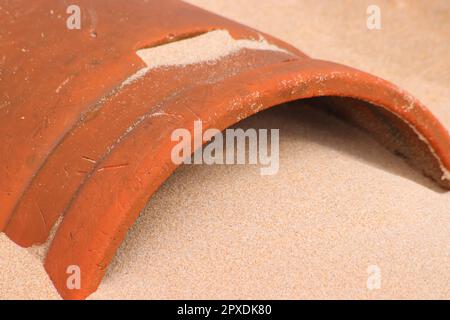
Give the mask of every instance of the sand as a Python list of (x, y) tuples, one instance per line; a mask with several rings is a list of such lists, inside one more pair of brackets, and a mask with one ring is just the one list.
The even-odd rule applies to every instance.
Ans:
[[(175, 66), (184, 66), (199, 63), (211, 63), (227, 56), (234, 54), (243, 49), (260, 50), (287, 52), (287, 51), (267, 42), (262, 36), (260, 39), (245, 39), (234, 40), (227, 30), (215, 30), (203, 34), (157, 46), (136, 51), (136, 53), (147, 66), (138, 71), (123, 82), (121, 86), (122, 87), (132, 83), (154, 69), (162, 67)], [(192, 54), (186, 54), (187, 51)]]
[[(450, 193), (444, 193), (398, 158), (386, 151), (363, 133), (300, 102), (264, 112), (241, 123), (239, 127), (280, 128), (280, 172), (274, 176), (260, 176), (258, 166), (182, 166), (153, 197), (121, 247), (99, 289), (91, 299), (126, 298), (162, 299), (169, 298), (235, 299), (242, 298), (306, 299), (317, 298), (368, 298), (450, 298), (449, 275)], [(210, 1), (191, 0), (191, 2), (254, 27), (290, 42), (312, 56), (344, 63), (376, 74), (394, 82), (412, 93), (421, 100), (450, 128), (450, 43), (450, 2), (441, 1), (376, 1), (382, 9), (382, 30), (369, 32), (365, 26), (367, 1), (220, 0)], [(58, 297), (42, 266), (43, 250), (20, 248), (0, 234), (0, 299), (52, 299)], [(381, 272), (381, 289), (367, 289), (368, 266), (377, 265)]]
[[(150, 69), (162, 66), (183, 66), (198, 63), (205, 63), (215, 61), (226, 56), (237, 52), (244, 49), (277, 51), (286, 52), (286, 51), (274, 45), (270, 44), (263, 38), (256, 40), (234, 40), (227, 30), (215, 30), (201, 35), (155, 47), (139, 50), (137, 51), (137, 55), (145, 62)], [(196, 54), (186, 54), (186, 52), (191, 52)]]

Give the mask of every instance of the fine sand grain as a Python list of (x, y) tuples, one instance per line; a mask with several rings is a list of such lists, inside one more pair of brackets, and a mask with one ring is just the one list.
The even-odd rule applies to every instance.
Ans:
[[(293, 299), (326, 298), (450, 298), (450, 193), (444, 193), (398, 158), (390, 154), (363, 133), (315, 109), (313, 103), (297, 102), (261, 113), (239, 124), (243, 128), (280, 128), (280, 172), (274, 176), (259, 176), (259, 166), (181, 166), (153, 197), (118, 252), (98, 291), (92, 295), (92, 299), (127, 298), (161, 299), (170, 298), (219, 298), (223, 299), (256, 298)], [(292, 43), (313, 57), (344, 63), (384, 77), (411, 92), (422, 101), (450, 128), (450, 4), (446, 1), (377, 1), (382, 9), (382, 30), (368, 32), (365, 23), (368, 1), (266, 0), (189, 0), (194, 3)], [(0, 299), (52, 299), (58, 297), (42, 266), (43, 248), (22, 249), (0, 234)], [(377, 265), (381, 271), (381, 289), (367, 290), (368, 266)]]
[(153, 69), (161, 67), (174, 66), (184, 66), (199, 63), (212, 63), (223, 57), (234, 54), (243, 49), (260, 50), (277, 51), (286, 52), (286, 51), (274, 45), (270, 44), (262, 37), (257, 40), (242, 39), (238, 40), (233, 39), (227, 30), (216, 30), (190, 38), (177, 41), (155, 47), (138, 50), (136, 53), (144, 62), (147, 66), (125, 80), (122, 85), (123, 86), (131, 83), (142, 77)]
[[(256, 40), (237, 40), (233, 39), (227, 30), (216, 30), (198, 36), (183, 40), (178, 41), (152, 48), (144, 49), (137, 51), (138, 56), (145, 62), (150, 69), (162, 66), (182, 66), (196, 63), (211, 62), (219, 59), (243, 49), (278, 51), (286, 52), (286, 51), (274, 45), (270, 44), (263, 38)], [(188, 52), (192, 54), (185, 54)]]

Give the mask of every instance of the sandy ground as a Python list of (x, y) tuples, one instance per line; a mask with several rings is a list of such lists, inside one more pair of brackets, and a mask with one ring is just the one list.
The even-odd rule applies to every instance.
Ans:
[[(98, 291), (90, 297), (96, 299), (123, 298), (163, 299), (168, 298), (264, 298), (285, 299), (334, 298), (450, 298), (450, 214), (450, 194), (442, 192), (398, 158), (390, 154), (364, 134), (302, 102), (298, 102), (264, 112), (241, 123), (239, 127), (280, 128), (280, 172), (274, 176), (260, 176), (258, 166), (182, 166), (156, 193), (121, 247)], [(207, 8), (288, 41), (312, 56), (344, 63), (376, 74), (398, 84), (420, 98), (450, 129), (450, 3), (446, 1), (364, 1), (190, 0), (194, 4)], [(38, 299), (59, 298), (41, 265), (42, 250), (21, 249), (0, 234), (0, 298)], [(382, 8), (382, 30), (369, 32), (366, 27), (366, 9), (369, 2)], [(377, 265), (381, 272), (381, 289), (367, 289), (367, 267)]]

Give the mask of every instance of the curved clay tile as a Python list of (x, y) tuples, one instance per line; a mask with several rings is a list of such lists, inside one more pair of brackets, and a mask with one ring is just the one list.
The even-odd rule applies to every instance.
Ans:
[[(1, 62), (0, 87), (4, 88), (0, 109), (0, 133), (3, 139), (0, 149), (0, 227), (12, 240), (25, 247), (46, 241), (58, 218), (64, 216), (46, 258), (45, 267), (62, 297), (83, 299), (96, 290), (117, 248), (149, 198), (177, 167), (170, 159), (172, 147), (171, 134), (176, 128), (188, 128), (192, 133), (195, 120), (202, 120), (204, 129), (215, 128), (222, 130), (245, 118), (270, 107), (298, 99), (322, 97), (321, 107), (342, 117), (371, 133), (374, 137), (443, 187), (450, 188), (450, 139), (448, 133), (423, 105), (399, 88), (381, 79), (348, 67), (329, 62), (311, 59), (296, 49), (274, 38), (179, 1), (77, 1), (84, 12), (81, 31), (65, 29), (66, 7), (58, 0), (45, 0), (37, 4), (22, 0), (7, 3), (0, 11)], [(140, 59), (136, 51), (199, 36), (213, 30), (223, 34), (231, 34), (236, 51), (207, 63), (190, 63), (160, 67)], [(67, 269), (71, 265), (78, 265), (82, 273), (81, 289), (70, 290), (66, 287)]]

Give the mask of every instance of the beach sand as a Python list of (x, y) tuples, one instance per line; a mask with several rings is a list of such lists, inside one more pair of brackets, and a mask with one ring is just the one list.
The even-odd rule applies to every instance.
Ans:
[[(348, 125), (315, 109), (311, 102), (296, 102), (266, 111), (237, 125), (243, 128), (280, 128), (280, 172), (273, 176), (260, 176), (259, 166), (181, 166), (153, 197), (119, 250), (99, 289), (89, 298), (96, 299), (124, 298), (129, 299), (301, 299), (450, 298), (450, 196), (364, 134)], [(370, 31), (366, 28), (366, 7), (374, 1), (214, 0), (189, 0), (195, 4), (261, 30), (289, 42), (313, 57), (344, 63), (375, 74), (399, 85), (423, 101), (445, 125), (450, 128), (450, 4), (446, 1), (376, 1), (382, 9), (382, 30)], [(0, 299), (59, 299), (42, 266), (43, 248), (22, 249), (0, 234)], [(369, 290), (367, 269), (376, 265), (381, 273), (381, 289)]]

